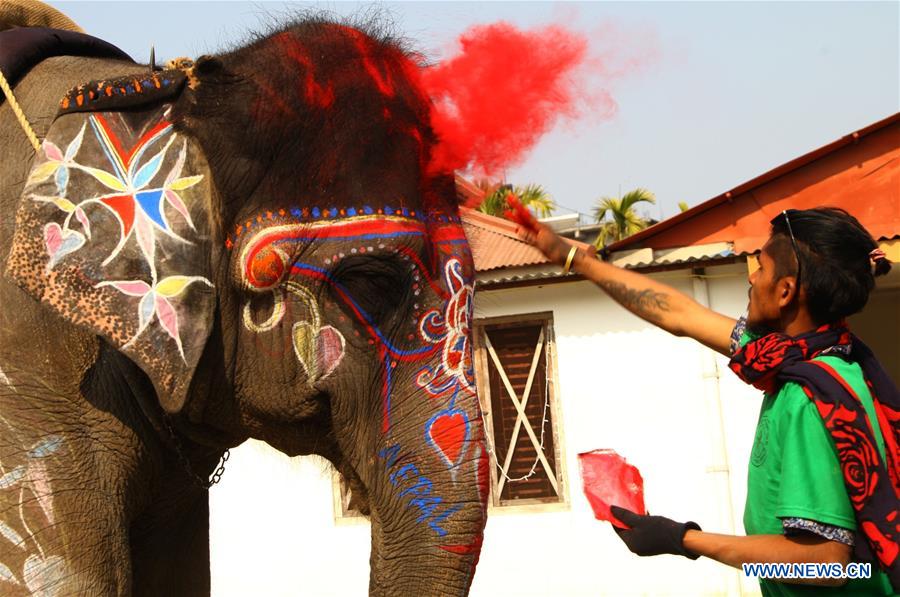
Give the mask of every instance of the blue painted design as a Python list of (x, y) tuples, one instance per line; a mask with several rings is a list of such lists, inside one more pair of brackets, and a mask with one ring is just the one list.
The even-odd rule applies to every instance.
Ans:
[(142, 86), (147, 89), (149, 89), (153, 87), (153, 82), (149, 80), (146, 80), (142, 81)]
[(132, 85), (128, 85), (124, 88), (126, 88), (126, 93), (130, 94), (133, 93), (134, 93), (134, 88)]
[(455, 388), (454, 397), (458, 391), (458, 380), (454, 377), (448, 377), (441, 383), (434, 383), (438, 374), (433, 367), (425, 365), (417, 374), (417, 380), (423, 380), (423, 374), (427, 372), (427, 379), (432, 381), (423, 384), (424, 389), (434, 396), (439, 396), (447, 392), (452, 388)]
[[(329, 237), (327, 241), (350, 241), (407, 237), (424, 236), (425, 233), (420, 231), (408, 231), (406, 232), (399, 232), (388, 234), (380, 234), (376, 233), (370, 234), (355, 235), (346, 237)], [(279, 244), (287, 244), (302, 241), (321, 240), (320, 238), (311, 233), (309, 236), (297, 236), (287, 240), (279, 241)]]
[[(340, 209), (334, 207), (323, 210), (317, 207), (307, 211), (298, 207), (284, 208), (281, 212), (279, 219), (292, 219), (304, 222), (315, 220), (339, 220), (348, 216), (375, 215), (375, 211), (370, 205), (365, 205), (360, 208), (352, 207), (345, 207), (342, 215)], [(400, 216), (412, 219), (426, 224), (433, 223), (448, 223), (461, 224), (461, 219), (457, 216), (452, 216), (436, 213), (428, 213), (407, 208), (396, 209), (388, 206), (379, 210), (382, 214), (390, 216)], [(439, 244), (449, 244), (462, 245), (465, 251), (466, 241), (461, 239), (453, 241), (443, 241)], [(261, 225), (256, 221), (252, 219), (247, 221), (248, 230)], [(231, 234), (230, 239), (233, 244), (237, 242), (236, 234)], [(266, 222), (272, 218), (266, 217)]]
[[(162, 156), (157, 156), (140, 169), (136, 175), (134, 175), (132, 184), (135, 189), (139, 189), (149, 182), (158, 171), (161, 164)], [(171, 132), (173, 127), (170, 125), (161, 130), (156, 136), (147, 143), (141, 146), (139, 150), (131, 157), (129, 164), (129, 171), (132, 172), (148, 150), (165, 136)], [(138, 184), (137, 178), (147, 179), (143, 184)], [(161, 159), (157, 162), (156, 157)]]
[(396, 444), (379, 451), (379, 457), (385, 460), (385, 468), (389, 473), (388, 478), (392, 486), (400, 489), (398, 497), (411, 497), (405, 505), (406, 508), (415, 508), (420, 512), (415, 521), (425, 524), (440, 537), (446, 536), (447, 531), (439, 525), (446, 520), (453, 514), (461, 509), (461, 505), (444, 506), (445, 501), (441, 496), (434, 494), (434, 485), (431, 479), (421, 473), (416, 465), (412, 463), (406, 463), (392, 471), (390, 469), (396, 465), (401, 447)]
[(163, 189), (156, 189), (152, 190), (139, 192), (135, 194), (135, 198), (140, 205), (142, 210), (146, 213), (149, 218), (161, 228), (165, 230), (167, 227), (162, 215), (162, 207)]
[[(390, 353), (385, 353), (383, 363), (385, 371), (384, 404), (385, 422), (386, 420), (388, 427), (390, 424), (390, 416), (392, 404), (392, 400), (393, 380)], [(374, 326), (372, 326), (380, 338), (383, 338), (381, 331)]]
[(168, 79), (162, 79), (162, 86), (166, 87), (169, 85), (171, 81)]
[(61, 165), (57, 170), (55, 177), (55, 181), (57, 186), (58, 194), (64, 197), (66, 192), (67, 185), (69, 178), (69, 169), (65, 165)]
[(378, 456), (386, 461), (386, 467), (390, 468), (395, 464), (400, 452), (400, 448), (399, 444), (395, 444), (379, 451)]
[(34, 446), (28, 453), (28, 457), (33, 458), (40, 458), (45, 457), (57, 451), (61, 445), (63, 440), (60, 436), (52, 435), (43, 439)]
[[(119, 166), (119, 162), (115, 159), (113, 157), (109, 150), (107, 143), (100, 143), (105, 155), (115, 171), (116, 171), (117, 177), (121, 180), (127, 180), (127, 174)], [(96, 122), (95, 122), (94, 118), (90, 118), (89, 121), (95, 134), (98, 139), (102, 139), (103, 137)]]
[(435, 350), (433, 346), (420, 348), (413, 350), (404, 350), (396, 348), (384, 335), (373, 321), (370, 315), (357, 304), (345, 287), (334, 280), (329, 271), (309, 264), (295, 264), (292, 268), (292, 274), (298, 274), (302, 275), (304, 271), (312, 271), (325, 277), (329, 283), (342, 292), (347, 301), (360, 313), (365, 321), (372, 329), (391, 354), (398, 356), (412, 356), (426, 354)]
[(139, 305), (140, 323), (142, 328), (151, 318), (155, 312), (155, 292), (147, 292), (141, 300)]
[(430, 493), (433, 487), (432, 481), (426, 477), (419, 477), (415, 483), (402, 490), (399, 494), (399, 497), (404, 497), (409, 494), (416, 495), (422, 495)]
[(429, 520), (428, 526), (440, 536), (445, 536), (448, 532), (438, 525), (454, 513), (460, 510), (463, 506), (459, 505), (455, 505), (445, 510), (437, 516)]
[(25, 477), (27, 471), (25, 466), (19, 466), (0, 477), (0, 489), (5, 489), (13, 486)]
[[(147, 185), (159, 171), (165, 153), (160, 152), (140, 168), (133, 179), (134, 188), (141, 189)], [(136, 156), (135, 164), (139, 161), (141, 156)], [(133, 166), (129, 169), (133, 170)]]

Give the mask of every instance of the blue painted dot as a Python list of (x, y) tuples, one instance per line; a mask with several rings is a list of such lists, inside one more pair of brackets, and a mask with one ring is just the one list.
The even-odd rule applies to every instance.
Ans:
[(126, 93), (134, 93), (134, 88), (132, 85), (128, 85), (127, 87), (126, 85)]
[(313, 216), (313, 217), (317, 218), (320, 217), (321, 213), (320, 209), (318, 207), (314, 207), (311, 212)]
[(372, 208), (369, 206), (364, 206), (363, 210), (366, 215), (371, 215), (374, 213)]
[(349, 216), (353, 216), (357, 215), (357, 212), (355, 208), (351, 207), (349, 209), (348, 207), (347, 213)]
[(338, 216), (339, 212), (338, 208), (334, 207), (332, 207), (330, 211), (332, 217), (336, 217)]
[(387, 215), (391, 215), (395, 212), (394, 211), (391, 207), (387, 206), (384, 209), (384, 213)]
[(162, 79), (162, 84), (164, 87), (169, 85), (170, 84), (170, 80), (168, 79)]
[(302, 211), (298, 208), (292, 208), (290, 211), (291, 215), (297, 218), (301, 218), (302, 216)]
[(409, 214), (409, 210), (405, 207), (403, 207), (401, 211), (402, 215), (404, 216), (408, 216)]
[(144, 88), (150, 88), (154, 85), (153, 84), (152, 82), (148, 80), (145, 80), (141, 83)]

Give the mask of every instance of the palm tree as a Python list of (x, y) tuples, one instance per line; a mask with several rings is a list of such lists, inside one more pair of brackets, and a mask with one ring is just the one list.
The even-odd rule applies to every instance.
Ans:
[[(638, 188), (624, 194), (620, 197), (603, 197), (598, 200), (593, 212), (596, 222), (603, 224), (594, 243), (599, 248), (627, 237), (645, 228), (649, 225), (648, 219), (639, 215), (633, 207), (637, 204), (643, 202), (655, 204), (655, 195), (647, 189)], [(605, 218), (609, 215), (610, 219)]]
[(484, 179), (475, 184), (486, 193), (486, 197), (477, 209), (481, 212), (491, 215), (502, 217), (508, 208), (506, 198), (510, 192), (516, 195), (520, 202), (526, 207), (530, 209), (539, 217), (547, 217), (551, 215), (556, 206), (553, 200), (540, 184), (528, 184), (524, 186), (515, 186), (507, 184), (499, 185)]

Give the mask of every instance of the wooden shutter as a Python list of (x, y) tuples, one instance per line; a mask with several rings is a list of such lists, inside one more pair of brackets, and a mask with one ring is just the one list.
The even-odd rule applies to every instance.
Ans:
[[(552, 412), (549, 402), (547, 372), (549, 329), (544, 320), (511, 325), (485, 326), (483, 332), (484, 348), (487, 352), (487, 381), (489, 388), (491, 420), (497, 461), (507, 474), (498, 471), (499, 502), (521, 500), (558, 501), (560, 492), (555, 457)], [(528, 477), (533, 465), (535, 471)]]

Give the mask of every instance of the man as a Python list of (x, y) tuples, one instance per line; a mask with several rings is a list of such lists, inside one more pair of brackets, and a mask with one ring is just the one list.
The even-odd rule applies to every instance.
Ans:
[(874, 285), (874, 277), (888, 272), (891, 265), (870, 235), (854, 217), (839, 209), (787, 210), (772, 220), (772, 234), (758, 256), (759, 268), (750, 275), (748, 315), (738, 321), (712, 311), (674, 289), (635, 272), (617, 268), (567, 244), (510, 196), (511, 216), (519, 225), (519, 236), (542, 251), (547, 258), (590, 279), (632, 313), (676, 335), (689, 336), (731, 358), (730, 367), (745, 381), (765, 391), (748, 477), (748, 491), (744, 522), (748, 537), (704, 533), (696, 523), (679, 523), (660, 516), (644, 516), (613, 506), (613, 514), (631, 528), (615, 530), (633, 553), (640, 555), (675, 554), (693, 558), (705, 556), (739, 569), (743, 563), (809, 563), (848, 564), (854, 557), (873, 563), (870, 579), (760, 579), (763, 595), (889, 595), (900, 590), (900, 394), (865, 345), (849, 332), (844, 318), (862, 309)]

